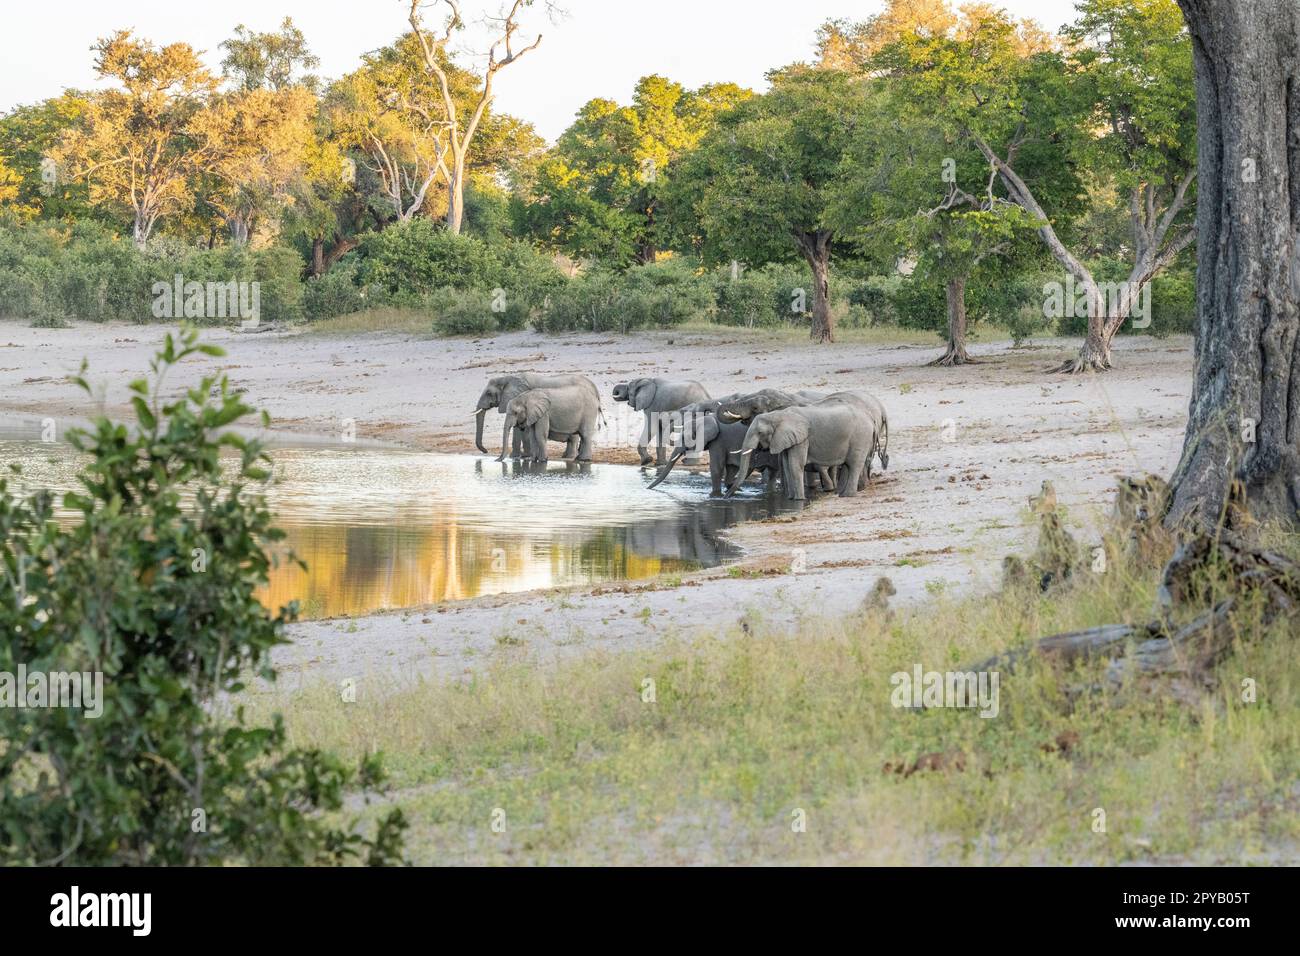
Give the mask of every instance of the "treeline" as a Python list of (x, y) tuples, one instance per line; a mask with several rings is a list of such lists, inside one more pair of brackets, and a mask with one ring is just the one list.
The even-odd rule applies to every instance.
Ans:
[(980, 4), (955, 10), (942, 0), (895, 0), (876, 18), (826, 23), (818, 33), (816, 61), (774, 69), (766, 94), (720, 83), (692, 90), (659, 75), (642, 78), (628, 105), (594, 98), (549, 149), (527, 123), (491, 109), (492, 82), (499, 71), (546, 49), (527, 41), (527, 4), (515, 5), (486, 67), (474, 69), (449, 54), (462, 26), (457, 17), (429, 25), (412, 4), (409, 30), (337, 81), (319, 80), (306, 39), (287, 18), (276, 33), (235, 30), (216, 76), (184, 42), (160, 47), (124, 32), (99, 41), (96, 68), (113, 85), (103, 92), (68, 92), (0, 118), (0, 311), (53, 323), (67, 317), (148, 319), (152, 283), (171, 279), (260, 282), (264, 318), (308, 321), (383, 306), (428, 310), (441, 332), (482, 334), (512, 328), (622, 330), (702, 319), (745, 325), (800, 324), (818, 341), (833, 341), (836, 326), (890, 323), (937, 330), (950, 342), (943, 362), (965, 362), (968, 327), (992, 317), (1019, 338), (1048, 330), (1086, 335), (1076, 368), (1105, 368), (1114, 334), (1132, 324), (1157, 332), (1189, 329), (1196, 137), (1189, 42), (1174, 1), (1082, 0), (1076, 21), (1055, 35)]

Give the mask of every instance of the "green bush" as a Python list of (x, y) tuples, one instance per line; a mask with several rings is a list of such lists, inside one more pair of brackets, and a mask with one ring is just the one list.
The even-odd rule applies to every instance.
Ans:
[(571, 281), (550, 298), (550, 304), (535, 321), (536, 330), (547, 332), (580, 331), (629, 331), (642, 328), (669, 328), (694, 318), (705, 318), (714, 304), (710, 278), (696, 272), (688, 261), (671, 260), (634, 267), (622, 272), (603, 269), (594, 269)]
[(426, 297), (426, 307), (434, 313), (433, 330), (441, 335), (460, 335), (489, 336), (521, 327), (527, 316), (522, 305), (509, 303), (506, 297), (495, 298), (486, 292), (445, 289)]
[(55, 495), (46, 490), (18, 500), (0, 479), (0, 565), (21, 598), (0, 602), (0, 672), (102, 674), (102, 694), (86, 710), (67, 706), (0, 706), (0, 864), (144, 865), (340, 863), (359, 856), (374, 864), (395, 861), (405, 822), (399, 810), (385, 816), (370, 839), (351, 826), (335, 830), (320, 814), (339, 811), (346, 788), (379, 783), (378, 757), (367, 755), (354, 770), (326, 752), (290, 748), (278, 714), (268, 727), (249, 725), (237, 697), (250, 677), (275, 680), (269, 656), (297, 611), (294, 604), (269, 614), (255, 596), (268, 582), (268, 546), (282, 539), (262, 497), (270, 462), (258, 444), (225, 430), (252, 410), (210, 377), (169, 404), (162, 403), (158, 383), (173, 366), (196, 352), (221, 355), (190, 330), (176, 340), (169, 334), (153, 364), (154, 378), (130, 383), (137, 422), (131, 427), (101, 419), (72, 442), (88, 459), (80, 474), (82, 489), (62, 497), (77, 522), (56, 521)]
[(303, 309), (308, 320), (331, 318), (357, 312), (370, 305), (374, 305), (357, 281), (357, 263), (350, 260), (336, 265), (323, 275), (307, 279), (304, 285)]
[[(302, 258), (290, 247), (275, 245), (258, 250), (229, 246), (206, 249), (191, 248), (168, 237), (155, 238), (142, 253), (130, 240), (93, 221), (82, 221), (67, 229), (42, 223), (20, 224), (12, 219), (0, 220), (0, 313), (53, 325), (63, 319), (147, 322), (155, 318), (155, 285), (162, 282), (170, 291), (178, 274), (183, 282), (258, 283), (260, 318), (270, 321), (293, 321), (303, 316)], [(233, 312), (226, 317), (190, 316), (192, 321), (229, 322), (241, 318)]]
[(441, 224), (428, 219), (419, 218), (367, 235), (356, 251), (358, 262), (358, 279), (361, 285), (375, 288), (385, 295), (413, 302), (442, 288), (493, 288), (496, 262), (489, 245), (474, 236), (452, 234)]
[(895, 300), (906, 279), (901, 274), (877, 275), (858, 280), (849, 280), (847, 296), (850, 306), (850, 315), (865, 317), (867, 326), (880, 326), (899, 325), (901, 320)]
[[(722, 267), (713, 276), (714, 319), (722, 324), (755, 327), (776, 326), (789, 323), (801, 324), (807, 320), (810, 307), (811, 273), (805, 268), (794, 264), (774, 263), (754, 269), (747, 269), (734, 276), (730, 267)], [(801, 300), (804, 308), (798, 309)]]

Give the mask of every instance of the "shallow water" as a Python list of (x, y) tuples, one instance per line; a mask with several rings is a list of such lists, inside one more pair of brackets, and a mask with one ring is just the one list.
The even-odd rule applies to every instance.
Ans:
[[(723, 527), (801, 508), (754, 483), (732, 500), (709, 499), (709, 477), (678, 469), (654, 491), (646, 490), (655, 473), (626, 466), (550, 463), (544, 471), (490, 458), (355, 447), (287, 447), (272, 448), (275, 480), (266, 495), (291, 548), (308, 564), (307, 570), (284, 564), (274, 570), (262, 600), (273, 608), (297, 598), (304, 618), (349, 615), (522, 590), (640, 579), (713, 566), (737, 553), (718, 536)], [(13, 428), (0, 429), (0, 469), (15, 461), (23, 464), (23, 486), (65, 490), (75, 486), (76, 454), (66, 445), (42, 443)]]

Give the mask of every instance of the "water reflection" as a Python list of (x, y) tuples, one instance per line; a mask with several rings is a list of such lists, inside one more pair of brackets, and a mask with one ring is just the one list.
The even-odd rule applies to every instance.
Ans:
[[(541, 467), (474, 457), (348, 447), (284, 447), (273, 450), (275, 482), (266, 494), (291, 547), (308, 565), (307, 569), (281, 564), (261, 599), (273, 608), (296, 598), (307, 617), (349, 615), (529, 589), (640, 579), (715, 565), (735, 553), (718, 535), (728, 525), (802, 507), (756, 486), (729, 500), (709, 499), (708, 476), (676, 472), (654, 491), (646, 491), (654, 473), (624, 466), (551, 462)], [(73, 488), (76, 465), (71, 448), (27, 440), (0, 440), (0, 467), (17, 460), (24, 465), (24, 487)]]

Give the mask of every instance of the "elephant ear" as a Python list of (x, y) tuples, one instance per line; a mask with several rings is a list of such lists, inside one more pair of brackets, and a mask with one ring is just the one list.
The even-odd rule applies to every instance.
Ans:
[(787, 415), (781, 417), (774, 425), (769, 445), (771, 453), (780, 454), (793, 446), (807, 441), (809, 437), (808, 421), (801, 416), (793, 415)]
[(653, 402), (658, 385), (652, 380), (646, 379), (639, 379), (629, 385), (629, 400), (633, 409), (639, 411), (644, 409)]
[(527, 412), (526, 424), (530, 426), (535, 425), (540, 418), (549, 411), (551, 404), (551, 397), (543, 392), (538, 391), (528, 396), (526, 404)]

